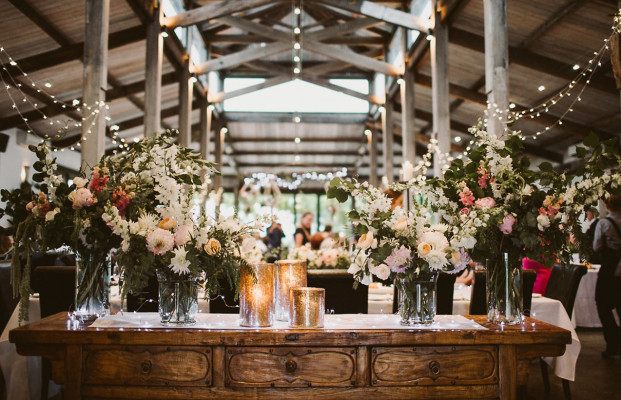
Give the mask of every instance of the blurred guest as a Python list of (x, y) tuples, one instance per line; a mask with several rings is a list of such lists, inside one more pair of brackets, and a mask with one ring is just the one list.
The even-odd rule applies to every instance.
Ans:
[(548, 282), (551, 273), (551, 269), (547, 268), (542, 264), (534, 260), (527, 258), (522, 258), (523, 269), (528, 270), (536, 270), (536, 276), (533, 288), (533, 293), (544, 295)]
[(455, 283), (458, 284), (460, 283), (469, 286), (471, 286), (474, 281), (474, 270), (469, 268), (467, 268), (456, 278)]
[(621, 328), (617, 323), (612, 311), (616, 309), (617, 315), (621, 316), (621, 262), (621, 193), (610, 197), (606, 202), (608, 213), (606, 217), (601, 219), (595, 229), (593, 245), (594, 251), (598, 254), (601, 261), (601, 267), (598, 274), (595, 297), (599, 316), (603, 327), (603, 331), (607, 349), (602, 353), (603, 358), (608, 358), (621, 355)]
[(282, 242), (282, 238), (285, 237), (282, 227), (277, 221), (276, 218), (272, 218), (272, 224), (267, 228), (267, 232), (266, 234), (269, 248), (277, 248), (281, 246)]
[(599, 221), (591, 210), (587, 210), (585, 214), (586, 214), (586, 222), (587, 226), (585, 232), (586, 237), (585, 240), (587, 243), (582, 247), (582, 251), (586, 254), (583, 254), (584, 259), (593, 264), (600, 264), (599, 258), (597, 254), (593, 248), (593, 242), (595, 235), (595, 231)]
[(295, 247), (300, 247), (310, 242), (311, 238), (310, 232), (312, 223), (314, 218), (312, 213), (306, 211), (301, 218), (300, 224), (297, 228), (294, 235), (295, 243)]

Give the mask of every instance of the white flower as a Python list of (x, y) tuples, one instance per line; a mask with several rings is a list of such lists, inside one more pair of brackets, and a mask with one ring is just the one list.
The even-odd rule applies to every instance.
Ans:
[(538, 229), (541, 231), (543, 231), (550, 226), (550, 221), (548, 216), (546, 215), (542, 215), (540, 214), (537, 218)]
[(243, 239), (241, 246), (241, 250), (242, 254), (252, 251), (255, 247), (256, 243), (256, 239), (253, 237), (247, 237)]
[(233, 217), (229, 217), (219, 223), (219, 227), (224, 231), (227, 231), (231, 233), (235, 233), (241, 230), (241, 226), (237, 220)]
[(370, 275), (365, 275), (358, 281), (362, 284), (367, 286), (371, 284), (372, 282), (372, 276)]
[(361, 269), (361, 267), (356, 263), (352, 263), (348, 269), (347, 272), (350, 274), (354, 275), (358, 273)]
[(73, 182), (76, 186), (77, 189), (85, 187), (88, 182), (88, 180), (84, 178), (80, 177), (75, 177), (73, 180)]
[(370, 272), (376, 276), (381, 280), (385, 280), (389, 278), (391, 272), (389, 267), (385, 264), (382, 263), (377, 266), (373, 268), (372, 268)]
[(180, 226), (177, 230), (175, 234), (175, 245), (180, 246), (182, 246), (186, 244), (191, 238), (193, 230), (193, 225), (189, 224), (185, 224), (185, 225)]
[(190, 272), (189, 268), (190, 262), (186, 258), (187, 254), (184, 245), (173, 250), (174, 256), (171, 260), (170, 268), (174, 272), (178, 274), (186, 274)]
[(524, 196), (528, 196), (532, 194), (533, 190), (533, 189), (530, 185), (526, 184), (522, 189), (522, 195)]
[(431, 250), (423, 259), (428, 262), (431, 269), (434, 270), (440, 270), (449, 263), (449, 262), (444, 251), (436, 250)]
[(432, 231), (430, 232), (426, 232), (422, 234), (418, 240), (419, 243), (428, 243), (431, 247), (432, 250), (438, 250), (442, 252), (450, 245), (443, 233)]
[(361, 249), (366, 250), (370, 248), (376, 248), (377, 246), (377, 239), (374, 238), (373, 233), (374, 232), (370, 231), (361, 236), (358, 241), (358, 245)]

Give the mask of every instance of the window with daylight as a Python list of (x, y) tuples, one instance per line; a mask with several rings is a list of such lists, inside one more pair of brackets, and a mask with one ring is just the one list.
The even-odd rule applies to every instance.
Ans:
[[(230, 112), (288, 112), (311, 113), (368, 113), (369, 105), (367, 101), (333, 90), (322, 87), (300, 80), (293, 80), (276, 86), (259, 90), (224, 101), (224, 110)], [(367, 95), (369, 91), (369, 82), (364, 79), (332, 79), (330, 83)], [(226, 78), (224, 82), (224, 91), (229, 92), (248, 87), (264, 82), (266, 80), (255, 78)], [(264, 99), (270, 99), (269, 103)]]

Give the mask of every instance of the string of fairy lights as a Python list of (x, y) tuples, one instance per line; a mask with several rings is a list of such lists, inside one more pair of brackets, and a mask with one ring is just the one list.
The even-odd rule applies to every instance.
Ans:
[[(547, 125), (529, 136), (519, 133), (521, 140), (531, 139), (535, 140), (540, 136), (550, 131), (555, 127), (562, 126), (568, 115), (574, 111), (574, 107), (582, 100), (583, 93), (591, 83), (598, 68), (602, 67), (602, 61), (609, 51), (613, 35), (621, 34), (621, 9), (614, 15), (610, 37), (603, 39), (603, 45), (595, 52), (591, 58), (582, 68), (579, 64), (573, 64), (572, 69), (577, 72), (574, 79), (543, 103), (520, 111), (513, 111), (517, 106), (511, 102), (508, 109), (502, 110), (495, 104), (487, 103), (483, 123), (486, 127), (491, 117), (500, 121), (504, 129), (505, 134), (511, 132), (510, 125), (522, 119), (533, 120), (550, 113), (553, 108), (557, 109), (566, 98), (571, 100), (567, 106), (562, 111), (552, 124)], [(436, 154), (437, 160), (442, 166), (442, 170), (446, 170), (455, 158), (462, 159), (471, 151), (476, 142), (474, 138), (469, 141), (464, 152), (453, 157), (450, 152), (445, 153), (440, 150), (437, 139), (431, 138), (428, 147), (428, 151), (413, 169), (423, 175), (431, 165), (431, 158)], [(542, 85), (537, 89), (542, 91), (546, 88)]]
[[(119, 126), (113, 123), (109, 113), (109, 105), (102, 101), (96, 101), (92, 106), (77, 99), (67, 102), (50, 93), (46, 88), (51, 88), (52, 84), (48, 82), (42, 84), (35, 82), (29, 74), (25, 72), (4, 47), (0, 44), (0, 67), (2, 71), (0, 78), (3, 88), (11, 102), (14, 109), (26, 128), (27, 133), (35, 134), (40, 137), (42, 141), (49, 141), (53, 151), (64, 151), (67, 147), (71, 150), (81, 147), (81, 143), (87, 141), (88, 135), (93, 133), (92, 128), (99, 118), (103, 115), (113, 136), (112, 141), (120, 151), (129, 147), (123, 138), (118, 141), (118, 134)], [(33, 91), (38, 94), (49, 98), (51, 104), (58, 105), (61, 109), (86, 114), (78, 119), (64, 119), (46, 115), (40, 106), (48, 106), (47, 102), (40, 104), (32, 99), (22, 87), (28, 86)], [(72, 128), (78, 129), (83, 128), (87, 123), (85, 131), (76, 142), (65, 147), (59, 147), (57, 140), (62, 138)], [(45, 125), (54, 128), (56, 133), (53, 137), (32, 125), (40, 121), (45, 121)], [(39, 117), (33, 121), (26, 116), (32, 111), (38, 112)], [(32, 110), (24, 111), (25, 107)], [(12, 75), (11, 70), (17, 71)]]

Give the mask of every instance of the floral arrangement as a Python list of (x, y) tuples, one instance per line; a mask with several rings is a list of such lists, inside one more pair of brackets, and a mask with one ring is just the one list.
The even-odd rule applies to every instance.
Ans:
[(456, 159), (445, 172), (443, 178), (428, 181), (428, 196), (433, 210), (441, 216), (442, 221), (467, 233), (472, 257), (478, 261), (498, 260), (501, 254), (508, 253), (516, 262), (525, 255), (551, 267), (559, 257), (569, 257), (570, 250), (565, 233), (561, 227), (561, 211), (565, 204), (565, 198), (560, 194), (565, 177), (554, 171), (551, 164), (546, 162), (539, 165), (539, 172), (530, 169), (529, 157), (521, 155), (523, 144), (518, 132), (512, 132), (506, 141), (490, 135), (478, 125), (470, 129), (476, 138), (476, 148), (469, 152), (466, 160)]
[(339, 246), (336, 242), (329, 238), (323, 240), (329, 242), (318, 250), (313, 250), (309, 244), (291, 250), (288, 256), (290, 259), (301, 260), (306, 260), (308, 269), (347, 269), (351, 263), (351, 258), (349, 253), (346, 248)]
[(236, 217), (213, 219), (201, 214), (195, 200), (206, 185), (201, 179), (201, 175), (216, 171), (211, 164), (201, 159), (200, 155), (189, 149), (177, 146), (168, 134), (135, 143), (123, 154), (103, 158), (98, 165), (110, 171), (109, 179), (114, 189), (112, 198), (107, 202), (102, 219), (120, 240), (121, 247), (115, 258), (120, 266), (124, 281), (122, 296), (130, 292), (138, 295), (147, 284), (148, 278), (157, 272), (169, 280), (189, 280), (205, 274), (206, 288), (213, 293), (218, 291), (218, 278), (225, 278), (232, 285), (237, 281), (239, 268), (248, 266), (242, 257), (239, 247), (244, 239), (249, 236), (254, 226), (240, 224)]
[[(105, 205), (112, 197), (113, 193), (107, 183), (107, 170), (96, 167), (92, 170), (90, 180), (83, 177), (75, 177), (72, 185), (68, 185), (60, 175), (56, 175), (57, 166), (55, 159), (51, 158), (48, 145), (44, 141), (36, 146), (29, 146), (30, 150), (35, 153), (38, 159), (33, 166), (36, 172), (32, 179), (38, 184), (34, 187), (26, 187), (14, 192), (2, 191), (2, 200), (7, 202), (5, 210), (0, 210), (0, 217), (7, 215), (11, 220), (13, 227), (3, 232), (14, 236), (12, 263), (12, 278), (14, 293), (21, 295), (20, 312), (20, 320), (27, 319), (28, 299), (31, 289), (30, 282), (31, 270), (31, 255), (36, 252), (42, 252), (67, 246), (75, 252), (78, 260), (87, 258), (102, 267), (111, 250), (119, 245), (119, 240), (109, 234), (109, 230), (102, 219)], [(96, 277), (104, 272), (98, 270), (88, 274), (80, 281), (81, 288), (78, 292), (78, 305), (88, 291), (96, 291), (101, 284)]]
[(355, 231), (360, 237), (354, 249), (355, 257), (349, 269), (357, 281), (367, 285), (371, 283), (373, 275), (382, 280), (399, 278), (408, 282), (438, 271), (453, 273), (461, 272), (470, 261), (468, 253), (468, 241), (461, 236), (462, 232), (455, 232), (446, 225), (434, 224), (426, 206), (417, 203), (408, 213), (401, 208), (391, 209), (391, 200), (381, 191), (365, 182), (335, 178), (330, 184), (327, 198), (335, 198), (341, 202), (346, 201), (349, 193), (362, 205), (360, 209), (351, 211), (348, 216), (355, 226)]

